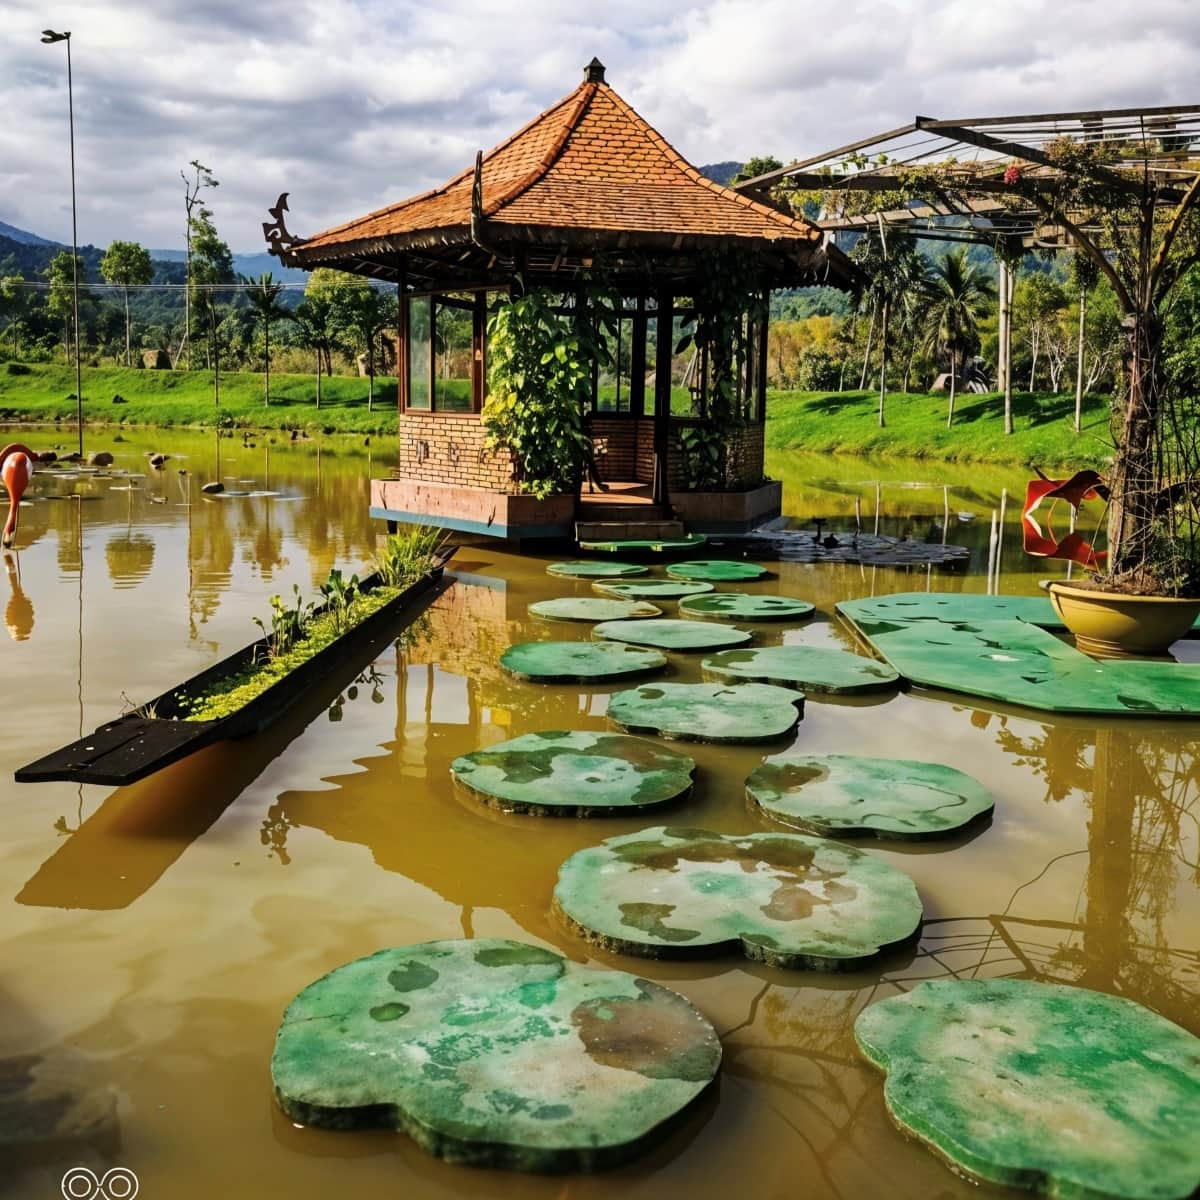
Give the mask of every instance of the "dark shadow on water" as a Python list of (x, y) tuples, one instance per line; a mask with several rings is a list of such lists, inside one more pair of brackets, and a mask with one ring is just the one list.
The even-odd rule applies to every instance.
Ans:
[[(364, 663), (352, 661), (332, 673), (265, 732), (248, 738), (218, 743), (131, 786), (115, 790), (44, 864), (15, 897), (18, 903), (34, 906), (94, 909), (121, 909), (138, 899), (180, 858), (188, 846), (205, 834), (241, 793), (362, 673)], [(397, 616), (397, 632), (414, 620), (452, 584), (446, 580)]]

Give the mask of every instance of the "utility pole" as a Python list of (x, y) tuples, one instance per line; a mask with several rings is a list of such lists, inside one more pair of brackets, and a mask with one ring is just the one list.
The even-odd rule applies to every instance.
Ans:
[(79, 297), (76, 187), (73, 109), (73, 86), (71, 52), (71, 31), (59, 33), (48, 29), (42, 32), (41, 40), (45, 45), (66, 41), (68, 76), (69, 128), (72, 211), (73, 322), (74, 326), (74, 358), (76, 385), (78, 453), (83, 456), (83, 404), (81, 380), (81, 336), (79, 316)]

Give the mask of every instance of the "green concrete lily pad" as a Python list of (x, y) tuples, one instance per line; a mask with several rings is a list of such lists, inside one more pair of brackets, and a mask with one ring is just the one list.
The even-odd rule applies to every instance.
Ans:
[(697, 560), (671, 564), (666, 567), (666, 573), (673, 578), (683, 580), (706, 581), (717, 583), (745, 581), (758, 579), (768, 574), (767, 569), (757, 564), (741, 561)]
[(758, 621), (778, 621), (807, 619), (815, 610), (811, 603), (792, 597), (743, 593), (722, 592), (711, 595), (688, 598), (680, 601), (679, 612), (690, 617), (706, 619), (728, 619)]
[(393, 948), (347, 963), (302, 990), (288, 1006), (278, 1032), (271, 1067), (277, 1101), (285, 1114), (298, 1123), (337, 1129), (384, 1127), (404, 1131), (426, 1151), (451, 1162), (532, 1171), (587, 1171), (626, 1161), (665, 1132), (664, 1126), (703, 1092), (719, 1070), (720, 1044), (710, 1024), (685, 998), (659, 985), (622, 972), (580, 966), (547, 949), (500, 938), (434, 942)]
[(603, 578), (640, 576), (648, 573), (648, 568), (642, 565), (609, 561), (573, 561), (548, 564), (546, 569), (548, 574), (568, 578)]
[(960, 1170), (985, 1181), (1039, 1191), (1048, 1196), (1116, 1200), (1186, 1200), (1200, 1185), (1200, 1039), (1130, 1000), (1079, 988), (1014, 979), (922, 982), (908, 993), (869, 1006), (856, 1019), (855, 1034), (864, 1057), (887, 1074), (884, 1096), (890, 1113), (898, 1124)]
[(599, 682), (632, 678), (655, 673), (667, 666), (667, 658), (657, 651), (615, 643), (588, 641), (547, 641), (514, 644), (500, 656), (500, 666), (518, 678), (541, 682)]
[(670, 600), (675, 600), (685, 597), (713, 592), (713, 585), (705, 583), (655, 579), (626, 582), (599, 581), (592, 584), (593, 590), (599, 593), (624, 598), (636, 598)]
[(744, 645), (752, 640), (752, 633), (729, 626), (704, 625), (691, 621), (665, 618), (657, 620), (637, 621), (611, 621), (596, 625), (593, 630), (594, 637), (675, 651), (704, 651)]
[(867, 835), (905, 839), (923, 839), (947, 835), (994, 809), (993, 797), (980, 783), (958, 770), (934, 763), (843, 755), (786, 755), (764, 761), (746, 780), (747, 795), (773, 817), (807, 832), (828, 837)]
[(702, 670), (706, 678), (735, 681), (742, 680), (775, 684), (780, 686), (801, 688), (809, 692), (836, 694), (868, 692), (897, 687), (899, 680), (897, 672), (887, 664), (874, 659), (832, 648), (795, 645), (749, 648), (726, 651), (702, 660)]
[(610, 699), (606, 716), (617, 726), (630, 732), (647, 732), (682, 740), (734, 743), (757, 743), (783, 737), (794, 729), (799, 719), (803, 695), (793, 690), (751, 683), (732, 686), (692, 683), (654, 683), (614, 694)]
[(529, 614), (546, 619), (586, 622), (645, 619), (661, 615), (662, 610), (647, 602), (595, 597), (564, 597), (530, 603), (528, 607)]
[[(936, 606), (915, 603), (909, 595), (839, 603), (836, 609), (903, 677), (917, 684), (1054, 712), (1090, 714), (1200, 717), (1200, 665), (1157, 660), (1094, 660), (1027, 619), (1015, 615), (957, 618), (959, 607), (940, 595)], [(986, 606), (971, 604), (962, 611), (988, 611)], [(1010, 598), (963, 597), (973, 601)]]
[(560, 869), (554, 896), (556, 911), (585, 939), (610, 950), (647, 957), (705, 956), (739, 948), (749, 958), (782, 967), (827, 970), (857, 967), (886, 949), (915, 939), (921, 925), (922, 907), (914, 883), (906, 874), (855, 848), (795, 834), (722, 835), (704, 830), (661, 826), (610, 839), (572, 855)]
[(707, 541), (706, 535), (693, 533), (680, 538), (615, 540), (609, 541), (594, 541), (580, 540), (579, 545), (580, 549), (594, 552), (611, 553), (658, 553), (691, 549), (704, 545)]
[(450, 768), (454, 779), (492, 807), (541, 815), (590, 816), (650, 809), (682, 799), (691, 791), (694, 759), (644, 739), (604, 732), (549, 731), (524, 735), (455, 759)]

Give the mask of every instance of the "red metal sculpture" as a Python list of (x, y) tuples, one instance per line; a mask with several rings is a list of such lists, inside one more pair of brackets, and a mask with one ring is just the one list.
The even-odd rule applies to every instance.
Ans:
[[(1039, 478), (1028, 483), (1022, 518), (1024, 551), (1032, 556), (1066, 559), (1093, 570), (1100, 569), (1107, 558), (1107, 551), (1099, 551), (1079, 533), (1073, 530), (1061, 539), (1056, 538), (1051, 525), (1053, 506), (1060, 500), (1067, 502), (1077, 515), (1083, 501), (1095, 499), (1108, 500), (1109, 490), (1095, 470), (1081, 470), (1067, 480), (1052, 480), (1039, 473)], [(1044, 529), (1032, 515), (1045, 500)]]
[(22, 444), (12, 443), (0, 450), (0, 475), (9, 495), (9, 512), (3, 531), (2, 545), (6, 548), (11, 546), (17, 529), (20, 501), (33, 473), (33, 463), (39, 460), (40, 456)]

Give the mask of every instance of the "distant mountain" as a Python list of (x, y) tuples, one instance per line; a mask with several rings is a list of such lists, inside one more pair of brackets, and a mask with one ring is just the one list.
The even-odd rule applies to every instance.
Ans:
[(35, 245), (53, 246), (57, 244), (29, 232), (0, 221), (0, 235), (12, 241), (25, 245)]
[[(0, 221), (0, 274), (17, 273), (31, 277), (42, 273), (56, 253), (69, 248), (62, 244)], [(233, 254), (233, 268), (236, 274), (255, 279), (269, 270), (277, 282), (306, 283), (308, 272), (282, 266), (277, 259), (263, 251)], [(184, 249), (151, 249), (149, 253), (155, 264), (158, 281), (177, 281), (178, 272), (166, 264), (180, 264), (187, 259)], [(105, 249), (87, 245), (78, 247), (86, 278), (99, 278), (99, 263)]]
[(725, 161), (699, 167), (700, 173), (707, 178), (724, 186), (729, 186), (733, 178), (741, 169), (743, 163), (735, 161)]

